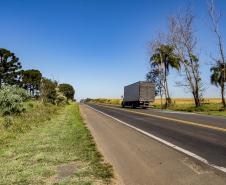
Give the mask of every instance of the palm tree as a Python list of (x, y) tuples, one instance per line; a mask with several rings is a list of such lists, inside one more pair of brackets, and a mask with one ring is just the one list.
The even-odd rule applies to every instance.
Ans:
[(158, 67), (161, 71), (160, 70), (160, 74), (162, 74), (163, 83), (163, 87), (165, 94), (166, 101), (165, 103), (166, 107), (170, 105), (171, 104), (171, 100), (169, 92), (168, 83), (168, 75), (171, 67), (172, 68), (178, 70), (180, 69), (180, 62), (179, 58), (174, 52), (174, 47), (167, 45), (162, 44), (158, 47), (156, 48), (154, 54), (151, 56), (150, 61), (151, 65), (154, 66)]
[(226, 74), (226, 68), (225, 63), (224, 63), (220, 61), (218, 61), (216, 66), (213, 66), (210, 70), (212, 73), (210, 78), (211, 82), (211, 84), (212, 84), (218, 87), (219, 85), (221, 89), (221, 95), (223, 107), (226, 108), (226, 104), (224, 94), (225, 94), (225, 90)]

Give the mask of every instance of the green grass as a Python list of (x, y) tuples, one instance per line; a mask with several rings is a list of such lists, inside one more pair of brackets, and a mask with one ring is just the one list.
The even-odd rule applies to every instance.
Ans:
[[(78, 105), (72, 104), (65, 107), (57, 108), (57, 114), (52, 114), (44, 121), (39, 121), (37, 122), (25, 132), (9, 139), (7, 143), (0, 144), (1, 148), (0, 153), (0, 184), (71, 184), (79, 184), (83, 185), (94, 184), (107, 184), (111, 182), (112, 174), (112, 169), (110, 165), (104, 162), (102, 156), (96, 149), (96, 147), (92, 137), (89, 131), (86, 127), (80, 115)], [(68, 174), (65, 176), (64, 172)]]
[(99, 103), (110, 104), (117, 105), (121, 105), (121, 101), (123, 100), (119, 99), (111, 99), (100, 98), (96, 99), (93, 99), (89, 101), (92, 103)]
[(62, 107), (58, 107), (51, 104), (45, 104), (45, 105), (38, 101), (30, 101), (25, 103), (26, 111), (20, 115), (15, 115), (10, 117), (10, 124), (9, 128), (6, 129), (4, 125), (6, 124), (6, 119), (1, 116), (0, 117), (0, 146), (6, 145), (13, 140), (14, 140), (19, 137), (23, 134), (28, 132), (34, 127), (42, 126), (45, 122), (46, 120), (50, 120), (52, 116), (57, 114), (58, 112)]
[[(211, 103), (209, 104), (204, 104), (200, 107), (196, 108), (194, 105), (195, 104), (174, 104), (167, 108), (167, 110), (179, 111), (192, 112), (198, 113), (201, 114), (213, 115), (222, 116), (226, 116), (226, 109), (225, 111), (222, 107), (222, 104), (216, 103)], [(158, 104), (154, 104), (153, 106), (158, 109), (162, 108), (160, 107), (162, 106)]]

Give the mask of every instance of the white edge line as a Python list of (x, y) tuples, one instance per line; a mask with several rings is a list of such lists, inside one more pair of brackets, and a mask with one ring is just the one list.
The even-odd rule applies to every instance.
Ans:
[(219, 166), (212, 164), (209, 163), (206, 159), (199, 156), (189, 151), (175, 145), (167, 141), (153, 135), (136, 127), (129, 124), (114, 117), (107, 114), (92, 107), (86, 104), (86, 106), (87, 106), (92, 109), (100, 113), (117, 121), (137, 131), (143, 134), (160, 142), (170, 147), (174, 148), (174, 149), (183, 153), (200, 161), (207, 165), (217, 169), (225, 173), (226, 173), (226, 168), (224, 167)]

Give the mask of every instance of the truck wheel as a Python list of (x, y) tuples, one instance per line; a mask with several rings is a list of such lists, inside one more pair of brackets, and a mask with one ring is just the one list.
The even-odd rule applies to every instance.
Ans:
[(125, 108), (125, 105), (123, 101), (121, 104), (122, 108)]

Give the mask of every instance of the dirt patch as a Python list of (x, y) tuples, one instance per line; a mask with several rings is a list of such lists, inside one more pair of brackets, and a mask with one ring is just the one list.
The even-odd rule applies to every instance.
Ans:
[(73, 163), (71, 164), (65, 164), (57, 167), (57, 175), (58, 173), (57, 178), (59, 179), (70, 176), (77, 170), (77, 166)]
[(74, 174), (78, 168), (76, 164), (74, 163), (70, 163), (72, 164), (64, 164), (57, 167), (57, 174), (52, 176), (47, 180), (46, 184), (48, 185), (56, 183), (57, 181), (63, 178), (68, 177)]

